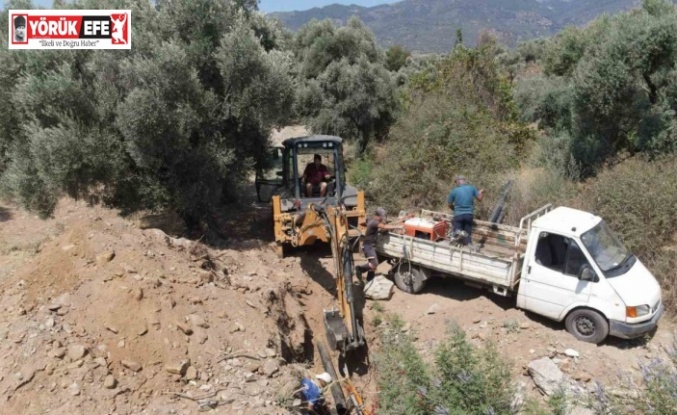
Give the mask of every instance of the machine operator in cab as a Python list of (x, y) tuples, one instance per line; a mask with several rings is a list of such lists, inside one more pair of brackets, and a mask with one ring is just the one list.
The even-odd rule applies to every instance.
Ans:
[(327, 183), (325, 180), (332, 178), (327, 168), (321, 161), (321, 157), (319, 154), (315, 154), (313, 163), (308, 164), (305, 169), (302, 178), (305, 184), (305, 189), (306, 197), (313, 197), (313, 192), (319, 190), (320, 194), (320, 197), (325, 197), (327, 190)]

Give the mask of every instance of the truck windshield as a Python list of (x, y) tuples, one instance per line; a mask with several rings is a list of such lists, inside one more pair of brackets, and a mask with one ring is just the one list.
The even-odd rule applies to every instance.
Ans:
[(627, 249), (611, 230), (605, 222), (601, 221), (598, 225), (581, 235), (581, 239), (584, 245), (602, 271), (606, 272), (622, 266), (625, 261), (629, 259), (630, 255)]

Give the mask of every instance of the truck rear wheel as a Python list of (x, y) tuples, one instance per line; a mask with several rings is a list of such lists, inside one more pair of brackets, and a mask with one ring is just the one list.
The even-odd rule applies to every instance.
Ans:
[(606, 319), (596, 311), (588, 309), (577, 309), (570, 313), (565, 320), (565, 324), (566, 330), (579, 340), (590, 343), (599, 344), (608, 336), (609, 330), (609, 325)]
[(396, 268), (394, 274), (394, 279), (395, 283), (400, 290), (412, 294), (416, 294), (422, 291), (425, 285), (426, 280), (424, 272), (417, 266), (413, 265), (409, 262), (401, 262)]

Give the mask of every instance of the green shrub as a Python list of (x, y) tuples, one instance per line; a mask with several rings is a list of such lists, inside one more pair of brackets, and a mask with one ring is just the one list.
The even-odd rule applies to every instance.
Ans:
[(379, 412), (393, 415), (400, 414), (425, 415), (429, 413), (424, 410), (419, 392), (420, 388), (428, 389), (431, 384), (429, 369), (417, 351), (409, 334), (401, 333), (402, 323), (399, 318), (391, 316), (388, 320), (388, 324), (381, 332), (382, 349), (376, 355), (374, 364), (376, 369), (377, 383), (379, 390)]
[(517, 167), (516, 151), (490, 114), (476, 106), (453, 104), (445, 95), (426, 96), (418, 105), (412, 107), (392, 129), (390, 142), (384, 157), (375, 161), (372, 180), (369, 185), (367, 194), (377, 203), (395, 211), (413, 207), (438, 208), (446, 207), (446, 198), (452, 186), (454, 175), (462, 173), (480, 187), (486, 187), (496, 174)]
[(382, 348), (376, 357), (377, 382), (380, 391), (379, 408), (380, 412), (392, 415), (445, 413), (457, 415), (484, 415), (488, 414), (505, 415), (514, 413), (511, 406), (514, 390), (511, 383), (509, 366), (492, 344), (485, 349), (478, 350), (467, 341), (465, 334), (458, 326), (452, 325), (449, 336), (436, 350), (434, 362), (429, 363), (424, 361), (414, 346), (409, 335), (401, 333), (398, 326), (390, 323), (381, 333)]
[[(522, 217), (549, 203), (555, 205), (571, 205), (571, 200), (576, 198), (578, 193), (577, 185), (556, 171), (540, 167), (533, 168), (525, 167), (518, 172), (512, 173), (505, 177), (515, 180), (507, 200), (504, 223), (516, 226)], [(497, 195), (487, 194), (488, 201), (487, 205), (491, 206), (491, 200)]]
[(468, 342), (465, 334), (457, 325), (452, 325), (450, 334), (437, 350), (435, 359), (436, 373), (440, 380), (440, 387), (435, 391), (440, 406), (447, 408), (456, 408), (460, 413), (482, 415), (491, 413), (496, 414), (512, 414), (511, 403), (514, 392), (511, 382), (509, 366), (492, 343), (482, 350), (478, 350)]
[(580, 165), (575, 159), (572, 152), (573, 141), (569, 133), (565, 131), (558, 131), (551, 134), (542, 136), (534, 147), (531, 156), (531, 163), (557, 175), (570, 180), (575, 181), (580, 178)]
[(677, 221), (677, 173), (677, 158), (667, 158), (652, 162), (639, 158), (631, 158), (620, 163), (612, 168), (603, 171), (585, 187), (582, 197), (582, 203), (605, 218), (616, 231), (623, 235), (624, 241), (630, 249), (640, 252), (656, 252), (673, 238)]
[[(538, 121), (540, 127), (550, 134), (552, 129), (569, 133), (573, 140), (572, 154), (578, 163), (582, 176), (591, 177), (606, 163), (625, 151), (646, 153), (652, 156), (677, 153), (677, 143), (675, 114), (677, 110), (677, 12), (672, 1), (662, 0), (644, 0), (641, 8), (610, 17), (602, 16), (583, 28), (568, 28), (545, 42), (540, 66), (544, 74), (533, 75), (533, 70), (516, 79), (515, 98), (520, 108), (523, 121)], [(509, 59), (505, 64), (508, 71), (513, 70)]]
[[(432, 209), (446, 209), (446, 199), (453, 185), (453, 176), (464, 173), (476, 187), (486, 188), (488, 194), (495, 195), (505, 182), (505, 174), (518, 167), (518, 162), (535, 136), (535, 131), (519, 121), (519, 113), (513, 97), (510, 83), (500, 75), (495, 59), (497, 48), (490, 42), (485, 46), (475, 49), (457, 46), (448, 57), (410, 76), (400, 117), (391, 129), (388, 144), (373, 160), (373, 169), (366, 191), (371, 201), (395, 211), (421, 207)], [(490, 206), (490, 200), (483, 206)]]
[(360, 189), (364, 189), (369, 185), (373, 168), (373, 161), (367, 157), (360, 157), (362, 158), (355, 159), (349, 166), (347, 170), (347, 178), (350, 183)]
[(574, 97), (574, 91), (569, 80), (562, 77), (546, 77), (541, 75), (519, 78), (514, 91), (515, 100), (521, 111), (521, 121), (526, 122), (538, 122), (540, 128), (570, 130), (572, 126), (572, 118), (571, 107)]
[(531, 398), (527, 398), (523, 405), (520, 407), (520, 415), (568, 415), (570, 407), (569, 402), (570, 400), (567, 396), (565, 388), (561, 387), (555, 391), (552, 395), (548, 396), (545, 402), (545, 409), (543, 406), (537, 399)]
[(639, 366), (642, 377), (640, 385), (629, 377), (622, 378), (614, 385), (614, 389), (631, 391), (634, 393), (618, 394), (609, 394), (603, 384), (598, 383), (592, 403), (597, 414), (604, 415), (622, 415), (639, 414), (672, 415), (677, 413), (677, 362), (677, 340), (673, 338), (672, 347), (668, 350), (668, 358), (654, 358), (647, 362), (640, 362)]

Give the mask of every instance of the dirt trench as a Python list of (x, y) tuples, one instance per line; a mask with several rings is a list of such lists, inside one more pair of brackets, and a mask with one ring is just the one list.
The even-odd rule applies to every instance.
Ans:
[(281, 284), (277, 290), (269, 290), (267, 294), (267, 307), (269, 315), (275, 322), (277, 326), (279, 338), (279, 346), (282, 358), (288, 363), (301, 363), (312, 362), (314, 354), (313, 336), (313, 332), (306, 318), (304, 310), (298, 299), (302, 293), (297, 293), (289, 282), (286, 282)]

